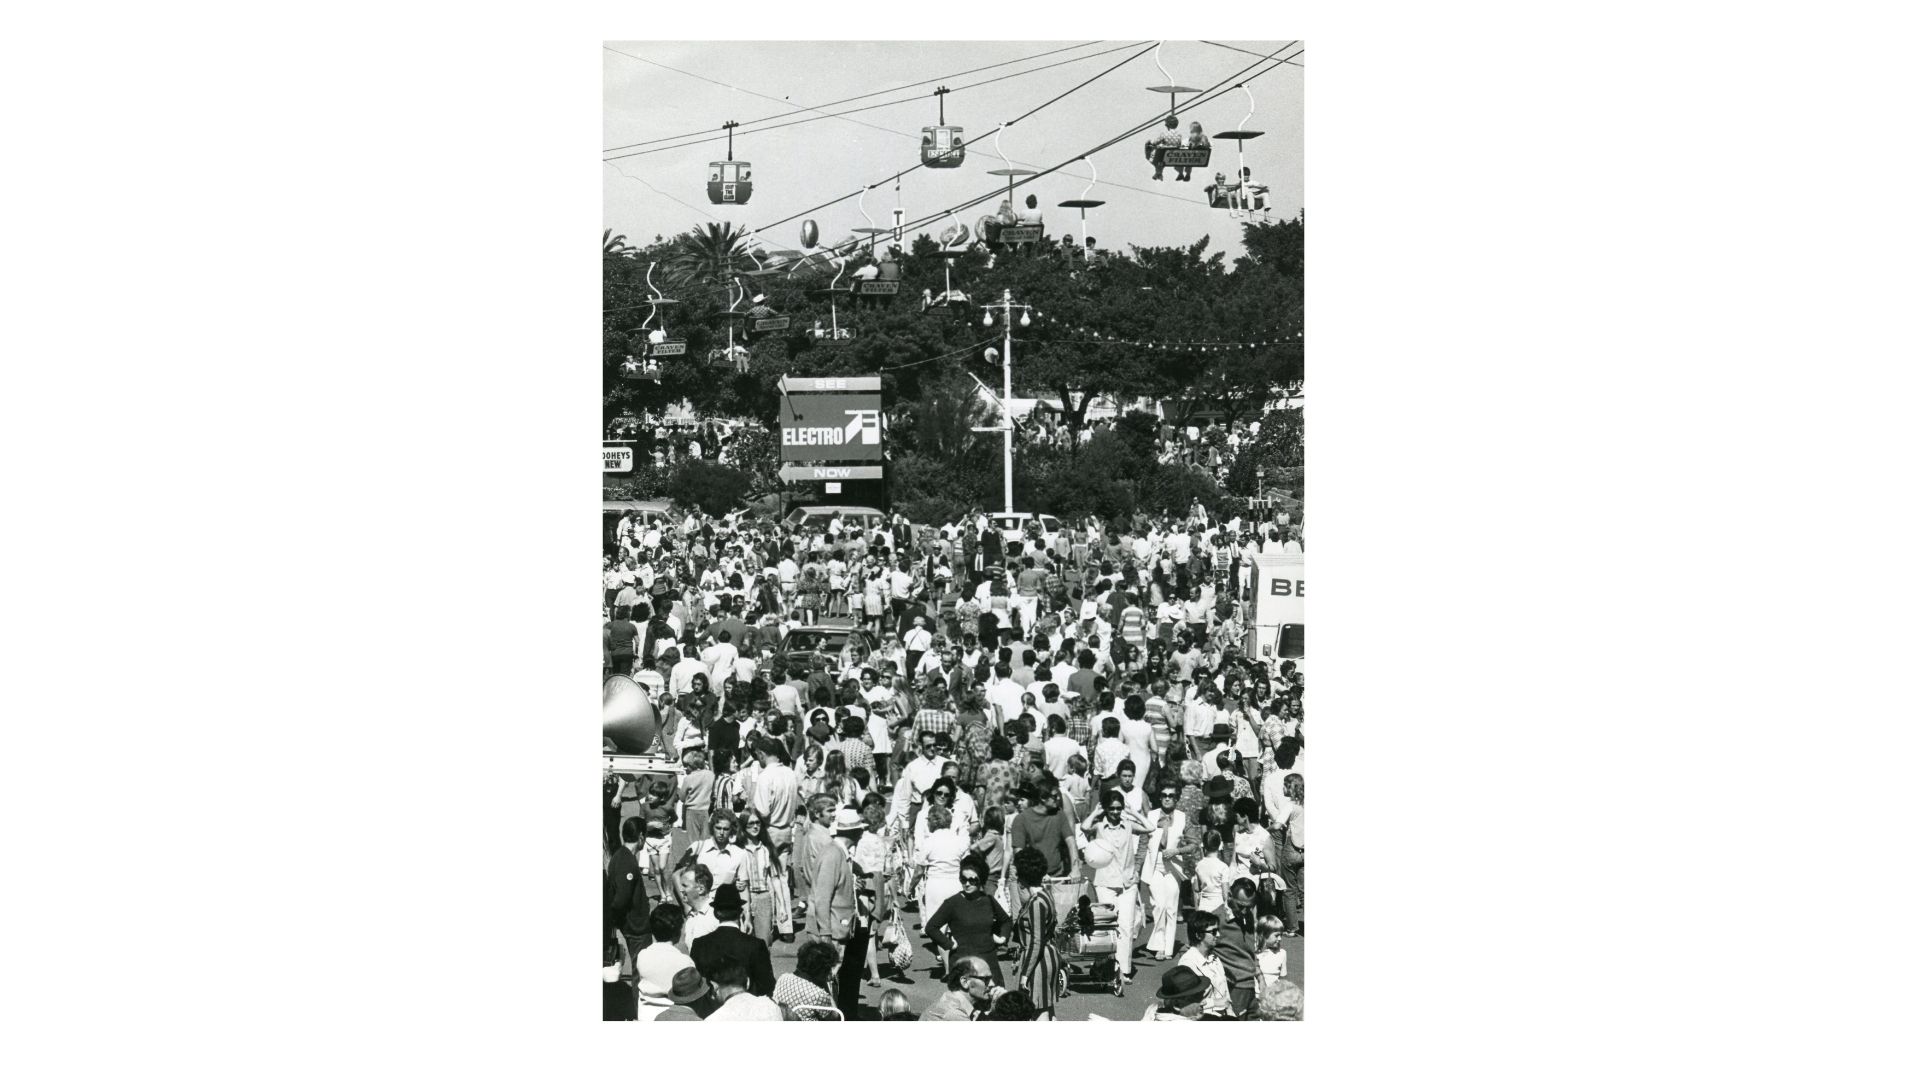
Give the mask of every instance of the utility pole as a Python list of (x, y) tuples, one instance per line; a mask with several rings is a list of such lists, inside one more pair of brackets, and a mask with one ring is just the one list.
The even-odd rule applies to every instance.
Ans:
[(1012, 311), (1018, 308), (1022, 312), (1020, 322), (1023, 327), (1031, 325), (1030, 306), (1012, 302), (1010, 290), (1003, 290), (1002, 300), (997, 304), (984, 305), (987, 310), (982, 325), (990, 327), (994, 324), (993, 309), (1001, 309), (1004, 326), (1002, 353), (1003, 382), (1000, 402), (1003, 424), (1003, 495), (1006, 514), (1014, 513), (1013, 486), (1013, 416), (1011, 412)]

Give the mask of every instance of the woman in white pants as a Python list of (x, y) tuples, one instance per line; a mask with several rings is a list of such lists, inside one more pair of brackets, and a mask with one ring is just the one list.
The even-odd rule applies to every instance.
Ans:
[(1152, 830), (1144, 839), (1146, 850), (1142, 865), (1141, 882), (1148, 888), (1151, 904), (1151, 929), (1145, 945), (1155, 959), (1164, 961), (1172, 957), (1175, 946), (1175, 925), (1178, 918), (1180, 883), (1170, 866), (1170, 857), (1176, 852), (1184, 834), (1186, 825), (1185, 814), (1176, 808), (1179, 790), (1173, 783), (1163, 783), (1155, 793), (1156, 807), (1146, 815)]

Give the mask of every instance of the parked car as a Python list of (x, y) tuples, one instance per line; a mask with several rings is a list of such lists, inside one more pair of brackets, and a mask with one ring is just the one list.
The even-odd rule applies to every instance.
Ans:
[(1044, 537), (1049, 540), (1063, 531), (1065, 526), (1051, 514), (1035, 514), (1024, 512), (1010, 513), (998, 513), (988, 516), (992, 526), (1000, 531), (1004, 539), (1010, 541), (1023, 539), (1026, 535), (1029, 524), (1038, 520)]
[(877, 639), (873, 634), (863, 629), (847, 626), (814, 625), (798, 627), (789, 630), (776, 649), (776, 657), (785, 661), (789, 670), (809, 670), (816, 656), (825, 657), (830, 667), (836, 664), (849, 639), (856, 639), (863, 643), (869, 656), (877, 647)]
[(837, 512), (841, 517), (843, 524), (865, 531), (886, 526), (886, 516), (876, 509), (869, 507), (838, 505), (795, 506), (784, 519), (789, 526), (813, 525), (824, 528), (831, 517)]
[(668, 500), (603, 500), (603, 550), (607, 555), (617, 551), (616, 529), (622, 514), (633, 511), (636, 522), (642, 525), (668, 525), (673, 519), (672, 503)]

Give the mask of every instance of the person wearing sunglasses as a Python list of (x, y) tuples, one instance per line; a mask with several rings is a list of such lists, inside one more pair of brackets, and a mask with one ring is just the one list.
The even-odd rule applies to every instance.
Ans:
[(1146, 848), (1140, 879), (1149, 893), (1151, 927), (1145, 945), (1155, 960), (1164, 961), (1171, 959), (1175, 941), (1175, 928), (1179, 912), (1180, 884), (1183, 872), (1176, 856), (1186, 831), (1186, 815), (1177, 805), (1180, 794), (1178, 786), (1168, 781), (1155, 792), (1155, 806), (1145, 815), (1150, 831), (1143, 840)]
[(1231, 1015), (1231, 1001), (1227, 975), (1222, 961), (1215, 953), (1221, 934), (1219, 917), (1206, 911), (1197, 911), (1189, 917), (1188, 924), (1190, 947), (1179, 959), (1178, 966), (1191, 969), (1209, 981), (1209, 987), (1201, 1012), (1204, 1017), (1223, 1019)]
[(988, 871), (985, 861), (977, 855), (970, 855), (961, 862), (959, 876), (961, 891), (945, 899), (926, 922), (925, 933), (936, 945), (948, 952), (949, 970), (966, 957), (973, 956), (985, 961), (991, 971), (993, 985), (1006, 986), (998, 958), (999, 947), (1011, 932), (1011, 917), (985, 888)]

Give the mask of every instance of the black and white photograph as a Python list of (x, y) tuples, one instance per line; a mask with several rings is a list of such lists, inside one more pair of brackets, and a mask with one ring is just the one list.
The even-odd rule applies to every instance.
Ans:
[[(1902, 485), (1912, 449), (1915, 174), (1905, 140), (1917, 78), (1887, 4), (1751, 12), (1704, 4), (1160, 7), (648, 4), (184, 4), (10, 8), (7, 240), (7, 741), (9, 1062), (20, 1076), (610, 1076), (678, 1070), (1093, 1076), (1866, 1077), (1914, 1075), (1904, 878), (1912, 571)], [(697, 1021), (1294, 1023), (1267, 1031), (1029, 1030), (924, 1041), (789, 1029), (782, 1043), (620, 1029), (613, 1023)], [(1312, 905), (1305, 875), (1307, 762), (1319, 811)], [(1313, 322), (1313, 499), (1306, 498), (1307, 322)]]
[[(1302, 1020), (1305, 977), (1305, 280), (1302, 41), (607, 42), (605, 46), (602, 576), (604, 1020)], [(730, 85), (735, 71), (808, 73), (789, 98)]]

